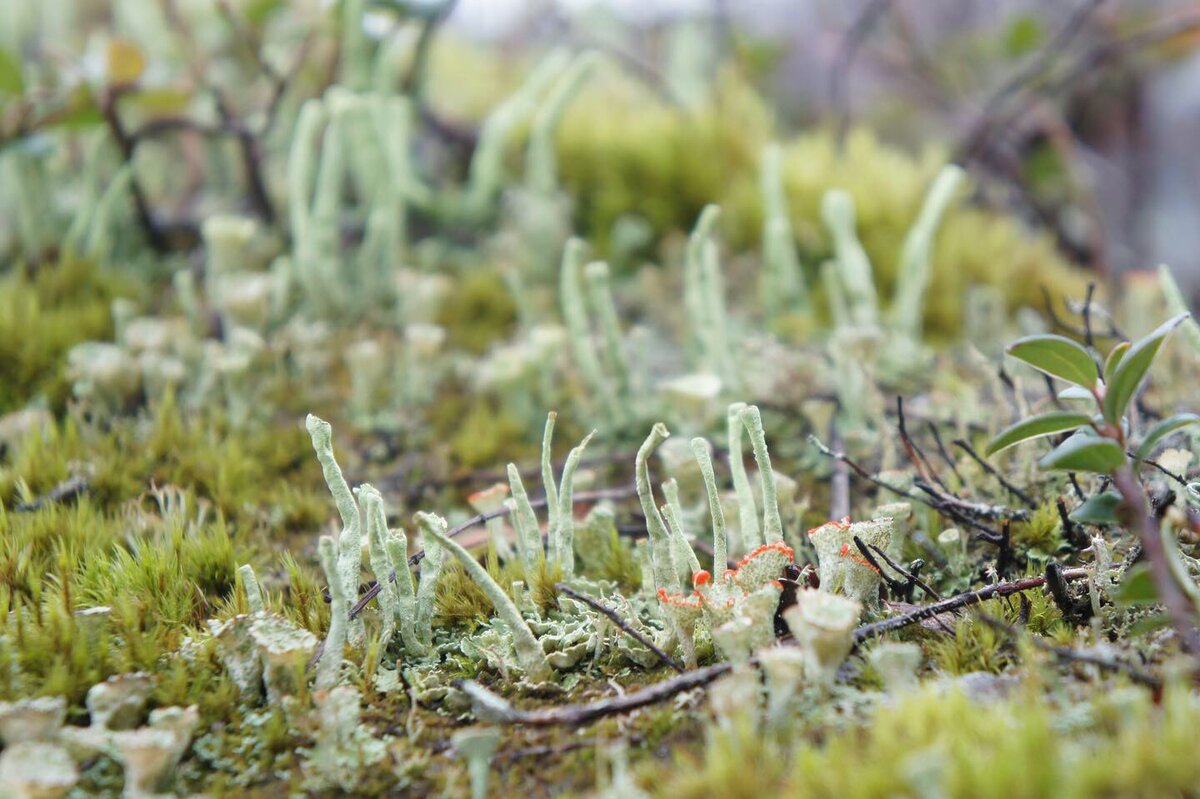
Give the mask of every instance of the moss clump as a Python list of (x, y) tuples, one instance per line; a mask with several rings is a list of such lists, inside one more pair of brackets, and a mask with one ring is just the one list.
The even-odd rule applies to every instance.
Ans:
[(90, 494), (99, 506), (113, 509), (132, 499), (149, 496), (146, 492), (154, 486), (188, 486), (194, 501), (207, 503), (240, 529), (268, 523), (276, 529), (311, 529), (324, 519), (324, 509), (318, 500), (319, 471), (311, 461), (303, 430), (297, 426), (281, 428), (262, 427), (249, 431), (231, 428), (220, 410), (185, 411), (168, 395), (133, 418), (117, 418), (104, 425), (71, 415), (45, 433), (36, 431), (0, 461), (0, 501), (11, 503), (42, 495), (77, 473), (87, 477)]
[(1048, 502), (1043, 504), (1034, 511), (1028, 521), (1015, 523), (1011, 529), (1012, 542), (1022, 551), (1026, 553), (1032, 558), (1044, 560), (1060, 550), (1065, 544), (1060, 517), (1054, 502)]
[(64, 356), (73, 345), (87, 340), (112, 338), (111, 304), (115, 298), (132, 294), (132, 287), (112, 272), (103, 271), (88, 261), (72, 258), (43, 263), (33, 269), (13, 268), (0, 278), (0, 414), (38, 401), (60, 410), (69, 396), (70, 386), (64, 375)]
[(465, 273), (457, 283), (454, 291), (447, 296), (438, 309), (437, 322), (447, 330), (447, 339), (450, 346), (478, 355), (499, 341), (505, 340), (513, 333), (517, 320), (517, 305), (503, 280), (495, 271), (479, 270)]
[(747, 181), (755, 187), (760, 147), (770, 138), (771, 114), (759, 95), (735, 73), (726, 70), (714, 86), (712, 100), (697, 108), (666, 104), (645, 86), (612, 70), (585, 86), (563, 118), (557, 141), (561, 180), (574, 196), (576, 225), (604, 249), (618, 219), (632, 214), (644, 218), (658, 234), (691, 228), (704, 205), (725, 198), (731, 181)]
[[(1118, 686), (1087, 704), (1086, 720), (1066, 707), (1057, 707), (1031, 686), (1030, 695), (997, 702), (979, 702), (958, 691), (922, 690), (893, 703), (882, 704), (859, 724), (814, 740), (800, 737), (791, 748), (779, 745), (753, 727), (720, 730), (710, 736), (701, 756), (686, 757), (666, 782), (657, 780), (658, 770), (646, 768), (642, 781), (662, 796), (682, 797), (800, 795), (815, 797), (987, 797), (1040, 796), (1073, 797), (1112, 796), (1145, 797), (1190, 795), (1200, 777), (1200, 764), (1191, 754), (1195, 725), (1200, 722), (1200, 701), (1183, 687), (1169, 689), (1160, 705), (1144, 690)], [(1066, 715), (1081, 721), (1063, 725)]]
[(1000, 673), (1014, 661), (1013, 647), (1003, 634), (987, 624), (971, 618), (963, 618), (956, 623), (953, 635), (933, 642), (928, 650), (937, 669), (952, 675), (959, 675), (976, 672)]

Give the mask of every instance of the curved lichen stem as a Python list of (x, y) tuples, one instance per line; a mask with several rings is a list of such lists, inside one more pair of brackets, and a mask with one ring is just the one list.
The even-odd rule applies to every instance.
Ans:
[(518, 661), (530, 680), (539, 682), (549, 677), (550, 667), (543, 651), (532, 631), (509, 596), (478, 561), (463, 547), (447, 535), (448, 525), (443, 517), (427, 513), (417, 513), (416, 518), (423, 533), (433, 537), (444, 548), (456, 557), (465, 570), (490, 600), (497, 614), (512, 634), (514, 647)]

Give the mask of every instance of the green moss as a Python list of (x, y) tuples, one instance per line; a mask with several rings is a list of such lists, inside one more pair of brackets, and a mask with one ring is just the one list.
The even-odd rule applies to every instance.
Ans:
[(132, 294), (131, 286), (110, 272), (100, 270), (88, 261), (66, 258), (40, 265), (32, 272), (16, 267), (0, 277), (0, 413), (38, 402), (60, 410), (71, 392), (64, 373), (65, 354), (75, 344), (88, 340), (110, 338), (112, 334), (111, 303), (115, 298)]
[(480, 355), (497, 342), (509, 338), (515, 328), (517, 317), (517, 305), (501, 276), (492, 271), (476, 270), (468, 272), (457, 281), (455, 288), (444, 300), (438, 310), (437, 322), (447, 329), (447, 341), (450, 346)]
[[(450, 421), (450, 453), (455, 465), (464, 469), (488, 468), (513, 458), (513, 453), (522, 449), (532, 451), (528, 443), (525, 427), (518, 420), (500, 411), (495, 401), (484, 397), (466, 400), (469, 404), (462, 415)], [(448, 414), (439, 410), (438, 415), (443, 418)]]
[(1033, 512), (1029, 521), (1015, 523), (1011, 529), (1012, 542), (1023, 552), (1036, 559), (1044, 560), (1065, 546), (1060, 519), (1056, 505), (1052, 502), (1046, 502)]
[(1000, 673), (1014, 661), (1013, 647), (1003, 633), (976, 619), (965, 617), (956, 622), (953, 635), (936, 640), (929, 645), (928, 650), (938, 670), (955, 675), (979, 672)]

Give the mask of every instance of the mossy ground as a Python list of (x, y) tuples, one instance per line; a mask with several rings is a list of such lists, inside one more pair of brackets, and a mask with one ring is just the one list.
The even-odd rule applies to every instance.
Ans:
[[(87, 689), (112, 675), (143, 670), (154, 676), (153, 706), (197, 705), (202, 723), (178, 770), (178, 790), (238, 796), (339, 795), (311, 785), (304, 752), (317, 738), (311, 722), (288, 717), (286, 708), (242, 697), (205, 626), (250, 610), (236, 567), (253, 564), (270, 610), (323, 638), (331, 619), (315, 541), (336, 527), (334, 508), (302, 422), (308, 411), (334, 421), (338, 459), (353, 485), (370, 479), (387, 497), (392, 526), (413, 531), (412, 512), (433, 509), (457, 522), (474, 515), (467, 497), (504, 479), (510, 461), (534, 484), (544, 412), (559, 410), (555, 461), (589, 430), (597, 403), (573, 364), (536, 361), (506, 384), (480, 381), (481, 364), (530, 331), (529, 309), (556, 321), (556, 279), (541, 275), (518, 297), (488, 231), (473, 231), (466, 241), (424, 241), (452, 289), (429, 315), (446, 333), (429, 398), (395, 401), (421, 377), (404, 365), (402, 336), (385, 306), (332, 324), (316, 345), (281, 343), (285, 320), (318, 329), (299, 301), (263, 336), (266, 355), (248, 377), (253, 413), (171, 391), (133, 396), (114, 408), (72, 394), (65, 356), (72, 344), (114, 337), (113, 301), (121, 298), (145, 315), (173, 315), (183, 300), (162, 278), (169, 268), (64, 257), (5, 264), (0, 272), (0, 414), (12, 413), (0, 444), (0, 701), (53, 694), (67, 697), (70, 723), (85, 723)], [(766, 726), (752, 702), (734, 712), (715, 712), (702, 689), (579, 727), (506, 727), (491, 770), (494, 795), (593, 795), (607, 783), (612, 744), (625, 742), (638, 787), (656, 796), (1192, 796), (1200, 780), (1194, 745), (1200, 702), (1178, 666), (1178, 644), (1143, 609), (1104, 602), (1098, 617), (1063, 610), (1038, 589), (914, 626), (891, 637), (920, 646), (919, 687), (889, 694), (865, 644), (852, 654), (834, 688), (806, 687), (785, 725)], [(704, 203), (722, 202), (731, 309), (756, 358), (761, 311), (754, 303), (762, 211), (755, 166), (775, 122), (746, 81), (722, 72), (711, 104), (688, 112), (650, 100), (626, 81), (591, 87), (570, 110), (555, 140), (575, 229), (614, 261), (616, 306), (660, 340), (670, 360), (691, 345), (679, 308), (681, 244)], [(1010, 217), (978, 206), (951, 212), (937, 244), (925, 321), (931, 364), (889, 381), (872, 372), (860, 390), (873, 412), (837, 446), (913, 490), (914, 465), (903, 456), (891, 399), (905, 394), (911, 429), (932, 453), (931, 429), (980, 445), (1006, 403), (1043, 404), (1042, 385), (1027, 375), (1009, 389), (965, 339), (967, 286), (991, 285), (1005, 311), (1041, 305), (1044, 286), (1054, 298), (1083, 295), (1084, 274)], [(935, 147), (914, 158), (866, 132), (853, 132), (840, 156), (829, 134), (817, 130), (784, 141), (784, 176), (799, 250), (810, 282), (832, 250), (817, 209), (826, 190), (844, 186), (858, 204), (860, 233), (882, 295), (891, 296), (901, 241), (942, 158)], [(797, 483), (784, 534), (806, 560), (804, 529), (824, 522), (834, 501), (835, 465), (807, 440), (829, 435), (840, 374), (863, 358), (830, 350), (827, 314), (820, 309), (775, 320), (776, 346), (752, 364), (768, 387), (744, 399), (761, 404), (774, 468)], [(1063, 528), (1055, 500), (1073, 496), (1068, 480), (1036, 476), (1029, 452), (996, 459), (1007, 478), (1035, 496), (1000, 548), (919, 504), (898, 561), (924, 561), (922, 576), (942, 595), (1094, 561)], [(350, 795), (466, 796), (469, 778), (450, 736), (473, 722), (465, 707), (447, 701), (415, 702), (405, 686), (381, 690), (375, 679), (396, 657), (378, 649), (379, 617), (367, 611), (364, 640), (347, 648), (348, 681), (363, 693), (362, 730), (390, 738), (386, 760), (361, 774)], [(522, 693), (499, 671), (448, 646), (433, 670), (441, 680), (475, 679), (523, 708), (589, 702), (670, 679), (670, 668), (638, 666), (612, 653), (581, 663), (556, 695)], [(625, 596), (646, 592), (633, 540), (644, 537), (645, 519), (633, 499), (616, 500), (617, 528), (577, 534), (580, 573), (615, 584)], [(437, 628), (445, 643), (464, 639), (493, 618), (493, 602), (455, 561), (443, 571), (436, 593)], [(646, 430), (631, 425), (603, 431), (588, 452), (580, 482), (592, 488), (630, 486), (634, 450)], [(561, 572), (543, 562), (530, 575), (476, 538), (474, 550), (505, 591), (521, 579), (541, 612), (554, 607)], [(935, 461), (947, 488), (982, 503), (1012, 504), (1012, 493), (957, 449)], [(1196, 358), (1176, 348), (1143, 401), (1149, 412), (1167, 411), (1196, 384)], [(366, 398), (380, 406), (360, 415), (345, 353), (364, 339), (381, 344), (388, 374)], [(1028, 637), (1049, 644), (1098, 653), (1158, 675), (1167, 685), (1158, 691), (1076, 661), (1059, 662)], [(678, 408), (662, 404), (678, 434), (724, 441), (724, 414), (700, 402)], [(123, 779), (113, 760), (102, 756), (86, 764), (79, 790), (86, 795), (118, 795)], [(895, 496), (855, 479), (846, 511), (861, 519)], [(1130, 554), (1134, 536), (1125, 529), (1088, 530), (1109, 538), (1116, 561)], [(633, 212), (643, 224), (622, 240), (619, 221)], [(233, 334), (205, 320), (205, 344)], [(717, 658), (711, 641), (701, 638), (700, 665)], [(890, 593), (880, 616), (909, 606)], [(305, 373), (300, 356), (320, 356), (321, 368)], [(684, 485), (685, 501), (700, 505), (700, 490)], [(1157, 492), (1170, 486), (1162, 475), (1147, 475)], [(1071, 599), (1091, 608), (1082, 588)]]

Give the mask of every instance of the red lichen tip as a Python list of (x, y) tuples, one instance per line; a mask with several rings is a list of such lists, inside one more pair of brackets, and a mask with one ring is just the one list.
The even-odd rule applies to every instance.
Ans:
[(811, 536), (828, 526), (831, 525), (840, 530), (847, 530), (851, 525), (850, 516), (845, 516), (840, 520), (831, 520), (823, 524), (808, 530), (808, 535)]
[(681, 594), (670, 595), (665, 588), (659, 588), (657, 594), (659, 601), (665, 604), (696, 610), (702, 609), (703, 601), (703, 597), (697, 592), (693, 591), (690, 596), (685, 596)]
[(782, 554), (787, 558), (789, 562), (794, 562), (794, 553), (793, 549), (781, 540), (771, 543), (761, 545), (751, 552), (746, 555), (738, 564), (739, 569), (747, 564), (755, 558), (769, 551), (776, 551)]
[(694, 572), (692, 576), (693, 584), (696, 588), (707, 584), (711, 581), (711, 574), (706, 570), (701, 569)]

